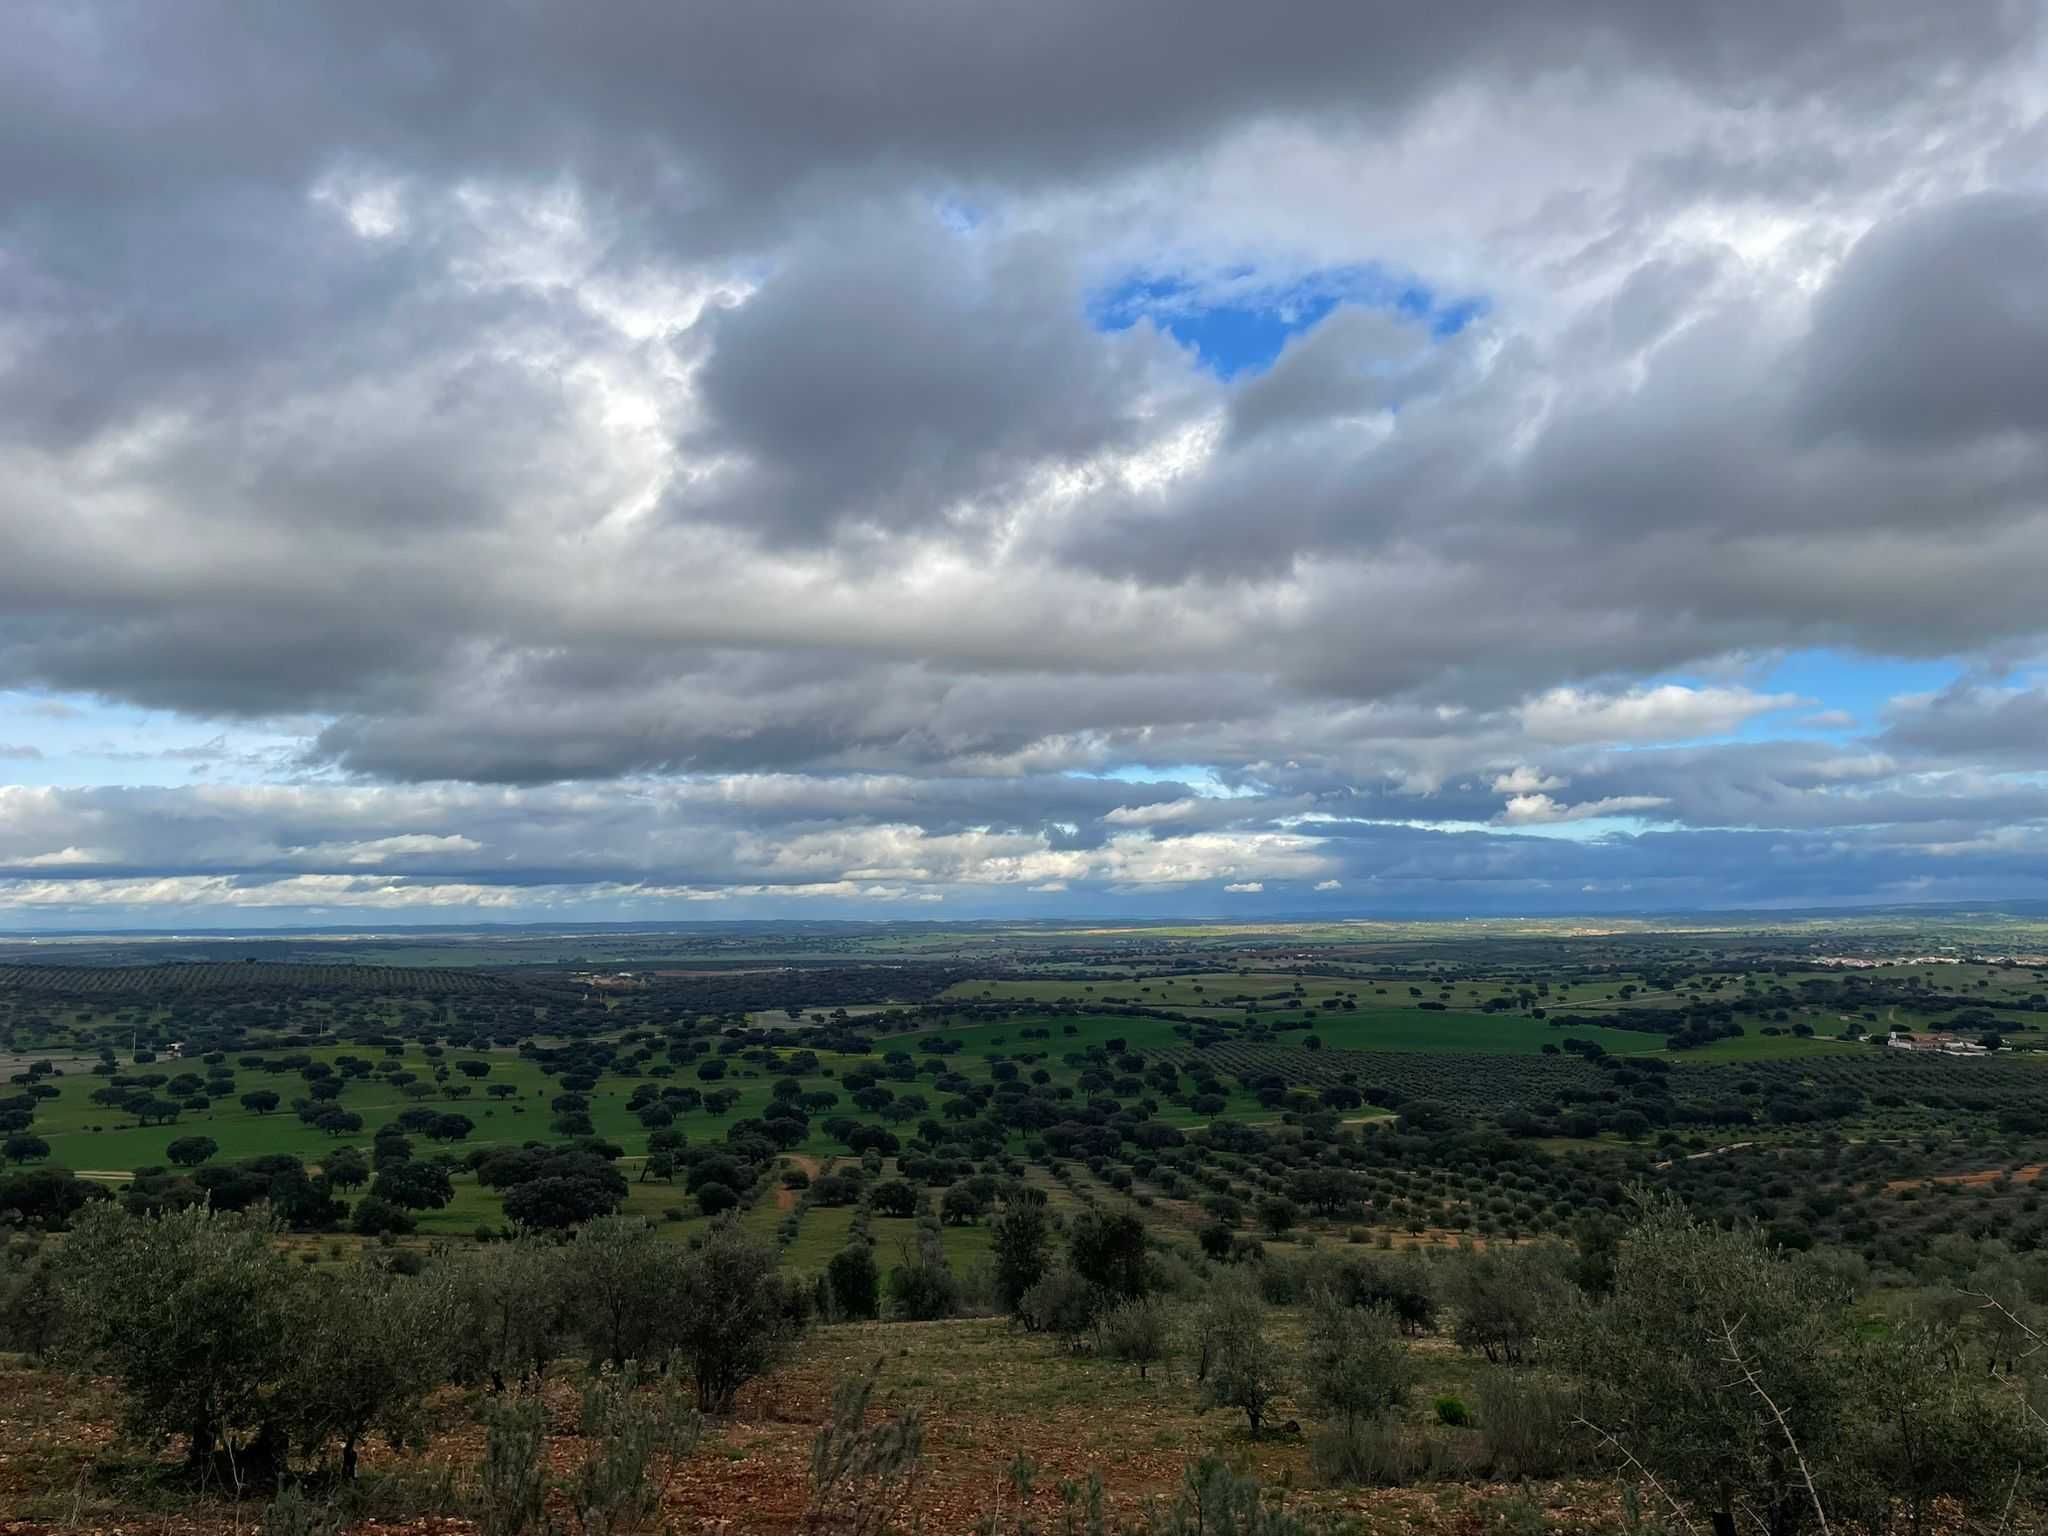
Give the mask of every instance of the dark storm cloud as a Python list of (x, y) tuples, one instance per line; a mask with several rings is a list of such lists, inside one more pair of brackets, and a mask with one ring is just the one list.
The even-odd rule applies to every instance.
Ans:
[(1807, 360), (1808, 411), (1819, 426), (1847, 430), (1876, 442), (1964, 442), (1991, 433), (2039, 434), (2048, 427), (2048, 195), (1982, 194), (1924, 209), (1881, 226), (1858, 243), (1816, 307)]
[(604, 8), (367, 4), (249, 11), (232, 5), (35, 7), (15, 17), (3, 175), (32, 206), (109, 205), (177, 197), (193, 182), (288, 187), (346, 151), (429, 172), (561, 176), (632, 198), (664, 193), (679, 215), (746, 200), (772, 206), (817, 176), (904, 166), (993, 179), (1074, 177), (1209, 139), (1238, 121), (1294, 111), (1396, 116), (1456, 79), (1597, 63), (1666, 77), (1746, 103), (1842, 93), (1877, 108), (1947, 65), (1967, 73), (2024, 41), (2035, 20), (2024, 8), (1976, 2), (1931, 11), (1909, 0), (1793, 8), (1751, 0), (1692, 7), (1591, 1), (1533, 11), (1504, 1), (1438, 12), (1393, 5), (1304, 5), (1261, 14), (1218, 0), (1192, 5), (1145, 0), (1108, 9), (1067, 0), (1027, 8), (951, 6), (908, 0), (850, 9), (775, 3), (738, 8), (675, 7), (640, 0)]
[[(35, 6), (15, 13), (0, 68), (0, 684), (219, 721), (294, 721), (295, 787), (6, 793), (0, 867), (38, 892), (159, 878), (165, 899), (230, 899), (239, 880), (299, 881), (292, 899), (412, 903), (558, 885), (1012, 894), (1109, 903), (1262, 883), (1258, 900), (1684, 902), (2023, 883), (2043, 823), (2038, 686), (1973, 687), (1899, 705), (1870, 741), (1715, 741), (1787, 706), (1738, 690), (1651, 688), (1794, 648), (2024, 662), (2041, 651), (2048, 558), (2048, 221), (2039, 177), (2038, 4), (1408, 6), (1026, 6)], [(1370, 266), (1413, 292), (1389, 309), (1348, 303), (1227, 381), (1152, 325), (1095, 329), (1094, 300), (1141, 274), (1217, 274), (1276, 294), (1307, 273)], [(1454, 335), (1428, 294), (1484, 301)]]
[(2048, 765), (2048, 686), (2016, 687), (1962, 681), (1936, 694), (1895, 701), (1879, 742), (1888, 748), (1926, 755), (1950, 763), (1985, 763), (2039, 771)]
[(1176, 350), (1145, 325), (1107, 339), (1087, 328), (1081, 284), (1066, 252), (1049, 242), (1028, 239), (993, 250), (945, 231), (932, 213), (912, 209), (790, 250), (758, 298), (706, 318), (709, 359), (699, 377), (705, 418), (689, 440), (696, 448), (745, 456), (745, 468), (678, 497), (679, 512), (701, 511), (757, 529), (775, 543), (815, 539), (843, 520), (891, 529), (924, 524), (979, 506), (996, 512), (1028, 490), (1034, 472), (1137, 445), (1155, 425), (1158, 391), (1192, 392)]

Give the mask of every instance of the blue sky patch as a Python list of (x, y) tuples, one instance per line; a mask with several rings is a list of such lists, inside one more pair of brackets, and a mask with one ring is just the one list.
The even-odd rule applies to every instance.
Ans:
[(1417, 281), (1369, 263), (1321, 270), (1279, 281), (1250, 266), (1235, 266), (1204, 274), (1137, 272), (1098, 292), (1089, 303), (1089, 318), (1099, 331), (1118, 332), (1148, 318), (1195, 353), (1204, 367), (1225, 379), (1268, 369), (1289, 339), (1311, 329), (1344, 303), (1393, 312), (1425, 323), (1438, 338), (1454, 335), (1488, 311), (1483, 296), (1448, 297)]
[(1845, 738), (1882, 728), (1884, 707), (1896, 696), (1938, 691), (1953, 682), (1963, 668), (1954, 660), (1914, 660), (1857, 656), (1827, 648), (1793, 652), (1777, 662), (1758, 686), (1765, 692), (1793, 692), (1819, 699), (1818, 711), (1840, 711), (1854, 717), (1855, 724), (1832, 729), (1823, 728), (1823, 733)]

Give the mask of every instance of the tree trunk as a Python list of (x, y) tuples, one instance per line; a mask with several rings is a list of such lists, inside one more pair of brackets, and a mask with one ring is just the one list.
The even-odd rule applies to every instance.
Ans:
[(203, 1470), (210, 1461), (215, 1447), (215, 1433), (209, 1416), (201, 1415), (195, 1421), (189, 1432), (189, 1444), (187, 1458), (187, 1468), (196, 1471)]

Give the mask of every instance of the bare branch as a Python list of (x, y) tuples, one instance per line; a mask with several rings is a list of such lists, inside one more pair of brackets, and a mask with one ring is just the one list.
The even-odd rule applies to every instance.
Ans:
[(2000, 1314), (2015, 1328), (2032, 1342), (2032, 1346), (2017, 1358), (2026, 1359), (2048, 1347), (2048, 1340), (2029, 1325), (2002, 1302), (1987, 1293), (1961, 1289), (1959, 1295), (1978, 1301), (1982, 1310), (1994, 1310)]
[[(1993, 1310), (2032, 1342), (2032, 1346), (2017, 1358), (2026, 1359), (2048, 1346), (2048, 1341), (2002, 1302), (1986, 1293), (1960, 1289), (1958, 1294), (1978, 1302), (1981, 1310)], [(1999, 1371), (1994, 1365), (1990, 1373), (1994, 1380), (2013, 1389), (2024, 1415), (2044, 1430), (2048, 1430), (2048, 1416), (2044, 1416), (2027, 1397), (2024, 1384), (2015, 1377)]]
[(1827, 1518), (1809, 1467), (1782, 1412), (1765, 1390), (1742, 1355), (1736, 1337), (1736, 1323), (1723, 1319), (1723, 1338), (1728, 1350), (1728, 1362), (1736, 1367), (1752, 1392), (1765, 1406), (1778, 1426), (1792, 1453), (1812, 1502), (1823, 1536), (1831, 1536)]
[(2009, 1521), (2017, 1491), (2023, 1472), (2023, 1464), (2016, 1464), (2014, 1476), (2000, 1519), (1997, 1536), (2003, 1536)]
[(1682, 1507), (1647, 1468), (1612, 1434), (1601, 1426), (1581, 1416), (1574, 1422), (1591, 1430), (1621, 1455), (1627, 1464), (1636, 1470), (1650, 1487), (1663, 1499), (1690, 1536), (1697, 1536), (1697, 1529)]

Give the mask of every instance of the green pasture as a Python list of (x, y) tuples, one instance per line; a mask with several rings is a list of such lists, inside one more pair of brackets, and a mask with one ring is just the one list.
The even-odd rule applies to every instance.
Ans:
[(1855, 1053), (1871, 1053), (1877, 1048), (1865, 1043), (1851, 1043), (1820, 1034), (1804, 1038), (1787, 1033), (1774, 1036), (1761, 1035), (1751, 1024), (1744, 1036), (1718, 1039), (1705, 1046), (1681, 1052), (1668, 1053), (1675, 1065), (1711, 1065), (1752, 1061), (1802, 1059), (1824, 1056), (1852, 1058)]
[[(167, 1145), (180, 1137), (205, 1134), (220, 1144), (219, 1159), (229, 1161), (282, 1150), (314, 1162), (338, 1145), (367, 1148), (376, 1130), (416, 1104), (468, 1115), (476, 1128), (451, 1150), (559, 1139), (551, 1129), (551, 1101), (561, 1090), (532, 1062), (508, 1051), (481, 1053), (493, 1070), (480, 1084), (452, 1073), (448, 1087), (473, 1086), (468, 1098), (449, 1097), (443, 1089), (414, 1100), (375, 1076), (351, 1082), (338, 1106), (363, 1116), (363, 1131), (337, 1139), (299, 1121), (288, 1105), (307, 1090), (299, 1074), (235, 1069), (235, 1093), (168, 1125), (138, 1126), (131, 1117), (92, 1102), (90, 1096), (106, 1079), (73, 1071), (55, 1080), (60, 1095), (39, 1108), (35, 1130), (51, 1144), (52, 1160), (81, 1170), (123, 1171), (164, 1162)], [(647, 1133), (625, 1106), (639, 1081), (737, 1090), (741, 1099), (724, 1118), (699, 1110), (676, 1121), (693, 1143), (719, 1139), (731, 1121), (760, 1113), (769, 1103), (774, 1079), (757, 1066), (733, 1059), (718, 1082), (701, 1081), (689, 1065), (665, 1079), (624, 1079), (607, 1075), (588, 1096), (595, 1132), (624, 1146), (630, 1154), (644, 1153)], [(342, 1054), (397, 1061), (431, 1087), (430, 1065), (418, 1044), (407, 1044), (403, 1056), (391, 1059), (368, 1047), (317, 1047), (295, 1052), (329, 1064)], [(836, 1074), (865, 1059), (828, 1055), (821, 1059), (822, 1072), (804, 1080), (805, 1089), (837, 1090)], [(278, 1092), (282, 1106), (267, 1116), (242, 1108), (238, 1096), (258, 1089)], [(140, 1068), (123, 1064), (123, 1073), (205, 1071), (197, 1062), (161, 1061)], [(801, 1151), (841, 1151), (819, 1132)], [(503, 1101), (485, 1096), (487, 1087), (509, 1083), (517, 1092)], [(447, 1061), (479, 1053), (450, 1052)]]
[(796, 1238), (784, 1251), (784, 1262), (794, 1268), (810, 1272), (821, 1271), (833, 1255), (845, 1247), (850, 1238), (854, 1209), (850, 1206), (827, 1207), (814, 1205), (803, 1213)]
[[(1516, 1014), (1421, 1010), (1405, 1006), (1316, 1013), (1309, 1028), (1276, 1034), (1273, 1044), (1298, 1048), (1309, 1034), (1318, 1037), (1326, 1048), (1367, 1051), (1534, 1054), (1568, 1036), (1595, 1041), (1612, 1054), (1634, 1054), (1664, 1050), (1663, 1036), (1596, 1026), (1560, 1030), (1543, 1021)], [(1138, 1051), (1187, 1043), (1170, 1020), (1138, 1016), (1081, 1015), (928, 1028), (876, 1042), (878, 1047), (915, 1048), (915, 1043), (935, 1037), (962, 1041), (961, 1058), (1050, 1052), (1047, 1067), (1059, 1081), (1062, 1055), (1119, 1038)], [(1051, 1028), (1051, 1040), (1025, 1039), (1023, 1028)], [(1171, 1119), (1171, 1105), (1161, 1115)]]

